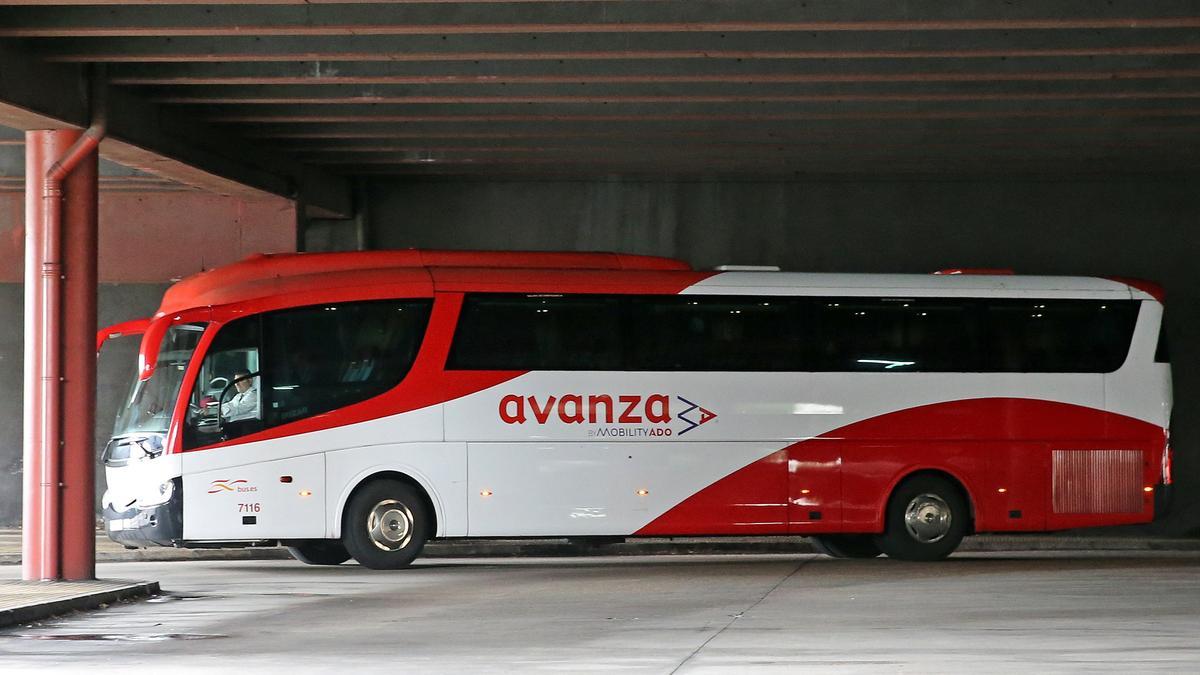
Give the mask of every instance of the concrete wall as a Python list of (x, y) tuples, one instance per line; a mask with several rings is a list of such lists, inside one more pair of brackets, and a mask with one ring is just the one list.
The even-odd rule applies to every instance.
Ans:
[[(277, 252), (295, 250), (295, 211), (287, 201), (249, 202), (196, 192), (102, 194), (100, 201), (100, 277), (98, 323), (102, 326), (153, 314), (169, 281), (204, 269), (232, 262), (254, 252)], [(22, 483), (23, 284), (23, 194), (0, 192), (0, 528), (20, 523)], [(135, 370), (137, 339), (128, 338), (112, 341), (105, 348), (99, 362), (96, 422), (97, 455), (111, 433), (114, 417)], [(103, 471), (97, 471), (102, 491)]]
[[(99, 208), (100, 237), (99, 272), (101, 280), (110, 282), (159, 283), (241, 259), (253, 253), (295, 251), (295, 211), (291, 203), (281, 199), (252, 202), (191, 191), (150, 193), (101, 193)], [(0, 193), (0, 282), (21, 282), (23, 271), (23, 193)]]
[(1170, 336), (1173, 342), (1176, 405), (1173, 437), (1176, 450), (1177, 506), (1164, 530), (1173, 533), (1200, 532), (1200, 297), (1200, 177), (1146, 176), (1057, 180), (1043, 178), (954, 180), (811, 180), (788, 182), (670, 182), (601, 181), (591, 182), (473, 182), (376, 180), (370, 187), (370, 234), (373, 248), (427, 247), (436, 248), (611, 250), (681, 257), (701, 268), (724, 263), (776, 264), (790, 271), (925, 272), (950, 267), (1010, 267), (1023, 273), (1133, 276), (1156, 280), (1167, 286)]
[(13, 284), (0, 284), (0, 334), (0, 401), (0, 524), (11, 524), (20, 520), (22, 483), (22, 399), (21, 392), (23, 377), (22, 353), (23, 326), (20, 320), (22, 303), (22, 288)]
[[(0, 338), (0, 526), (10, 526), (19, 522), (21, 517), (22, 468), (22, 425), (23, 289), (20, 284), (0, 283)], [(106, 347), (99, 361), (97, 379), (96, 447), (101, 450), (111, 434), (118, 405), (127, 393), (127, 388), (136, 370), (137, 339), (117, 339)], [(157, 308), (167, 284), (101, 284), (99, 291), (98, 319), (101, 326), (152, 314)], [(97, 461), (97, 475), (102, 477), (103, 469)]]

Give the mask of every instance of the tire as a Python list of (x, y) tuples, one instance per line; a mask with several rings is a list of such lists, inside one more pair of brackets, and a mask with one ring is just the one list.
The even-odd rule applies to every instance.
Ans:
[(893, 493), (889, 500), (885, 518), (885, 531), (875, 539), (880, 549), (891, 558), (912, 561), (934, 561), (946, 558), (957, 548), (968, 529), (970, 516), (966, 499), (959, 485), (940, 477), (931, 475), (918, 475), (902, 482)]
[(299, 542), (294, 546), (288, 546), (288, 552), (297, 560), (308, 565), (338, 565), (350, 559), (350, 554), (339, 540), (313, 540), (311, 541)]
[(375, 480), (360, 488), (351, 499), (344, 513), (342, 541), (350, 555), (364, 567), (381, 570), (392, 570), (407, 567), (420, 553), (428, 537), (429, 519), (425, 500), (411, 485), (395, 480)]
[(873, 558), (881, 555), (882, 551), (872, 535), (841, 534), (843, 535), (824, 535), (811, 537), (814, 547), (818, 552), (834, 558)]

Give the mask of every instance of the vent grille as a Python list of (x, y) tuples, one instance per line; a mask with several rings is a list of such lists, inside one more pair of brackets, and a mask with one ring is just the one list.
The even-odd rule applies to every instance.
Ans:
[(1141, 450), (1055, 450), (1053, 454), (1053, 506), (1055, 514), (1087, 514), (1136, 513), (1142, 510), (1141, 474), (1143, 455)]

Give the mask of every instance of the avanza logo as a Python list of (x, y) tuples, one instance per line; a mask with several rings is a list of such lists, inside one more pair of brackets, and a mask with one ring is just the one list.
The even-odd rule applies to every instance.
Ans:
[[(674, 396), (677, 408), (681, 403), (684, 409), (672, 416), (672, 396), (665, 394), (637, 395), (583, 395), (577, 394), (551, 395), (543, 398), (510, 394), (501, 398), (498, 409), (499, 417), (507, 424), (524, 424), (528, 422), (545, 425), (555, 418), (565, 424), (666, 425), (676, 419), (686, 425), (678, 434), (684, 434), (718, 417), (715, 413), (681, 396)], [(588, 432), (593, 436), (626, 436), (630, 435), (671, 436), (674, 430), (668, 428), (643, 429), (643, 433), (634, 434), (616, 429), (609, 431), (601, 428)]]

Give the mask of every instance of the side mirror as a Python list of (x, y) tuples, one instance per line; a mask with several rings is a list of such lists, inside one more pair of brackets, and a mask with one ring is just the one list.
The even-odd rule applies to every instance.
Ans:
[(158, 355), (164, 338), (171, 324), (170, 318), (158, 318), (150, 321), (144, 332), (139, 353), (139, 371), (138, 376), (140, 380), (147, 381), (153, 375), (158, 359)]
[(151, 321), (148, 317), (129, 321), (110, 326), (99, 330), (96, 339), (96, 350), (98, 355), (107, 340), (121, 337), (137, 335), (143, 335), (146, 331)]

